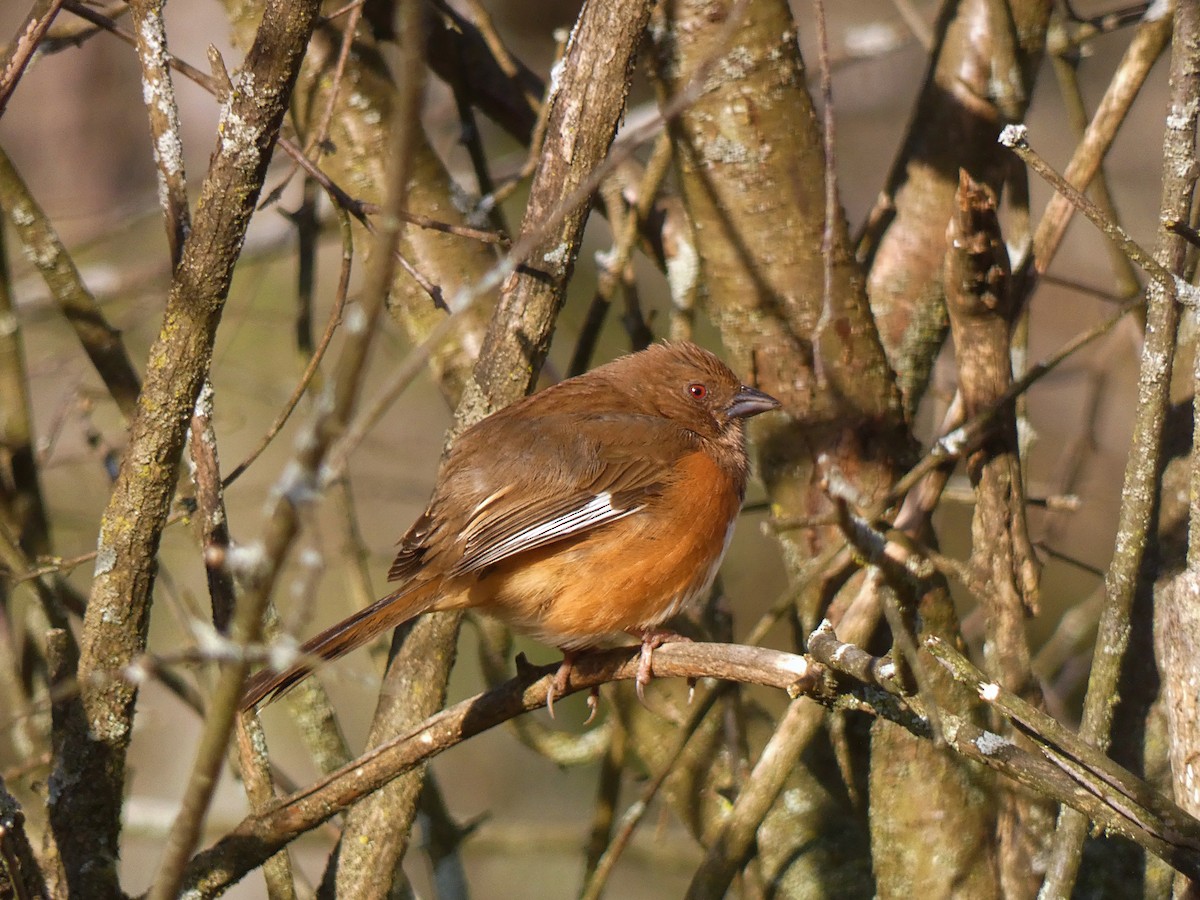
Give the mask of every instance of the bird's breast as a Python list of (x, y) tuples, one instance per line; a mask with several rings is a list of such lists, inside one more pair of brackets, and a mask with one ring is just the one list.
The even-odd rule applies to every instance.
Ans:
[(703, 596), (711, 585), (730, 540), (741, 502), (743, 483), (704, 452), (694, 452), (681, 459), (661, 494), (636, 513), (575, 537), (516, 556), (494, 567), (469, 590), (465, 605), (476, 606), (540, 640), (563, 648), (584, 647), (609, 634), (653, 628)]

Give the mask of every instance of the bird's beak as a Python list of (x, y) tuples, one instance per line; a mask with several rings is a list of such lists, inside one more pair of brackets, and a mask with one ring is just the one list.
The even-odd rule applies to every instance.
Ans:
[(777, 399), (757, 389), (743, 385), (739, 390), (726, 410), (726, 414), (731, 418), (747, 418), (779, 408), (781, 404)]

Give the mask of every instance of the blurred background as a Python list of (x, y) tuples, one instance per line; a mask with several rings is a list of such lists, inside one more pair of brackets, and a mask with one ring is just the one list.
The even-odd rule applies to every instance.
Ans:
[[(0, 121), (0, 142), (49, 216), (140, 369), (159, 325), (170, 274), (136, 54), (110, 35), (100, 34), (35, 59)], [(1090, 604), (1109, 558), (1130, 427), (1140, 336), (1136, 320), (1129, 320), (1039, 384), (1028, 398), (1029, 496), (1079, 498), (1070, 512), (1031, 512), (1033, 529), (1063, 558), (1045, 558), (1042, 615), (1031, 624), (1035, 648), (1055, 632), (1067, 610)], [(454, 818), (479, 825), (462, 849), (474, 897), (574, 897), (597, 775), (595, 764), (561, 769), (498, 728), (444, 754), (432, 763)], [(358, 607), (345, 564), (346, 504), (351, 504), (376, 592), (381, 594), (395, 541), (420, 512), (431, 488), (450, 413), (432, 383), (418, 380), (367, 438), (350, 465), (350, 491), (314, 508), (278, 597), (284, 622), (305, 636)], [(124, 435), (122, 420), (11, 234), (6, 240), (27, 351), (44, 481), (58, 552), (68, 558), (91, 551)], [(295, 344), (295, 232), (286, 215), (300, 203), (298, 180), (254, 218), (218, 338), (213, 375), (222, 470), (228, 471), (251, 450), (292, 391), (305, 362)], [(875, 202), (908, 123), (928, 57), (911, 19), (930, 28), (938, 3), (862, 0), (829, 7), (838, 180), (853, 232)], [(200, 723), (167, 692), (150, 683), (141, 700), (132, 752), (122, 884), (133, 893), (147, 888), (191, 763)], [(1108, 158), (1106, 172), (1125, 228), (1150, 245), (1157, 226), (1166, 67), (1161, 60)], [(188, 622), (208, 609), (204, 573), (191, 526), (178, 523), (165, 533), (150, 649), (164, 655), (193, 642)], [(642, 829), (617, 871), (609, 896), (627, 898), (680, 896), (701, 854), (670, 814), (659, 811)], [(722, 574), (736, 627), (747, 627), (786, 587), (783, 567), (762, 511), (744, 514)], [(545, 78), (555, 54), (555, 29), (571, 26), (577, 3), (486, 2), (513, 53)], [(1112, 304), (1071, 286), (1046, 283), (1031, 310), (1030, 357), (1037, 360), (1111, 312)], [(169, 3), (165, 16), (171, 51), (206, 71), (208, 47), (217, 47), (231, 72), (239, 63), (223, 5), (207, 0)], [(263, 509), (307, 411), (303, 402), (289, 425), (226, 497), (233, 540), (255, 540), (263, 524)], [(372, 713), (381, 660), (360, 652), (323, 673), (353, 748), (360, 748)], [(594, 286), (593, 253), (612, 246), (607, 223), (594, 215), (544, 378), (563, 375)], [(189, 185), (198, 186), (214, 144), (215, 99), (182, 77), (175, 77)], [(478, 190), (460, 139), (461, 127), (449, 89), (431, 76), (424, 120), (431, 142), (467, 195)], [(1061, 171), (1076, 141), (1051, 73), (1043, 71), (1027, 122), (1031, 143)], [(1111, 291), (1107, 251), (1091, 225), (1077, 218), (1051, 272), (1057, 278)], [(1094, 107), (1130, 38), (1126, 30), (1090, 41), (1080, 69), (1089, 109)], [(301, 785), (317, 775), (278, 706), (265, 716), (274, 756), (288, 777)], [(332, 302), (339, 255), (338, 231), (330, 226), (321, 239), (314, 320), (322, 327)], [(386, 319), (371, 362), (367, 398), (410, 348), (400, 327)], [(669, 293), (658, 270), (639, 262), (640, 296), (652, 330), (665, 334)], [(246, 809), (243, 792), (227, 771), (207, 826), (214, 838), (239, 821)], [(948, 502), (940, 513), (946, 553), (962, 558), (969, 549), (970, 506)], [(468, 624), (451, 686), (452, 701), (485, 687)], [(499, 177), (517, 172), (525, 161), (524, 151), (480, 117)], [(303, 876), (318, 882), (332, 832), (319, 830), (295, 845)], [(923, 415), (927, 436), (953, 390), (953, 356), (945, 356)], [(1072, 717), (1089, 660), (1082, 654), (1054, 695), (1058, 714)], [(816, 75), (815, 33), (809, 3), (793, 3), (809, 75)], [(620, 318), (612, 316), (602, 335), (597, 362), (629, 349)], [(574, 697), (548, 727), (583, 735), (585, 710)], [(0, 35), (12, 35), (26, 12), (22, 3), (0, 4)], [(653, 93), (639, 74), (628, 119), (653, 106)], [(429, 885), (421, 854), (410, 853), (406, 869), (420, 891)], [(237, 887), (233, 897), (263, 896), (257, 872)], [(538, 664), (557, 659), (553, 649), (518, 641)], [(70, 578), (86, 595), (92, 566), (87, 561)], [(1090, 646), (1091, 614), (1067, 654)], [(1040, 212), (1050, 193), (1034, 180), (1032, 210)], [(12, 782), (7, 740), (0, 737), (0, 768)], [(288, 166), (279, 153), (267, 187), (278, 184)], [(661, 702), (680, 703), (683, 689), (663, 685)], [(523, 194), (508, 201), (509, 221), (520, 221)], [(1074, 5), (1081, 16), (1106, 11), (1099, 2)], [(716, 347), (715, 330), (701, 322), (697, 335)], [(762, 704), (777, 711), (784, 701), (763, 691)], [(762, 488), (754, 484), (748, 501), (762, 503)]]

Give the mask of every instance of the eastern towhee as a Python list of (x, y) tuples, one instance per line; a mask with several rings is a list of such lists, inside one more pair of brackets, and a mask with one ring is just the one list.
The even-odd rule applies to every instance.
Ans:
[(780, 405), (773, 397), (746, 385), (715, 355), (689, 342), (657, 344), (540, 391), (482, 420), (459, 437), (444, 462), (428, 507), (402, 539), (387, 578), (400, 584), (393, 592), (302, 644), (299, 660), (284, 671), (263, 670), (250, 681), (242, 698), (243, 709), (275, 697), (309, 674), (317, 660), (332, 660), (423, 612), (477, 608), (565, 652), (549, 701), (566, 687), (573, 656), (609, 635), (623, 631), (643, 640), (637, 692), (649, 681), (652, 650), (673, 636), (659, 626), (708, 592), (727, 548), (744, 494), (748, 470), (743, 421)]

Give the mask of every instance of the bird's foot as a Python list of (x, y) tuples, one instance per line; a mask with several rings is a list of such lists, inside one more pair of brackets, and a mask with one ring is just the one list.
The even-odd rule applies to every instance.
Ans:
[(647, 706), (644, 693), (645, 686), (649, 684), (652, 678), (653, 651), (666, 643), (679, 642), (691, 642), (691, 639), (671, 631), (652, 629), (639, 633), (642, 641), (638, 667), (635, 682), (636, 693), (643, 706)]
[[(580, 651), (571, 651), (563, 650), (563, 659), (547, 691), (547, 709), (551, 719), (555, 718), (554, 703), (557, 698), (566, 692), (574, 666), (575, 659), (579, 656)], [(599, 706), (599, 686), (590, 687), (587, 703), (589, 714), (583, 725), (591, 724), (598, 712)]]
[(548, 712), (551, 718), (555, 719), (554, 705), (555, 699), (565, 693), (567, 689), (577, 653), (573, 651), (564, 651), (563, 660), (555, 674), (548, 689), (546, 703)]

